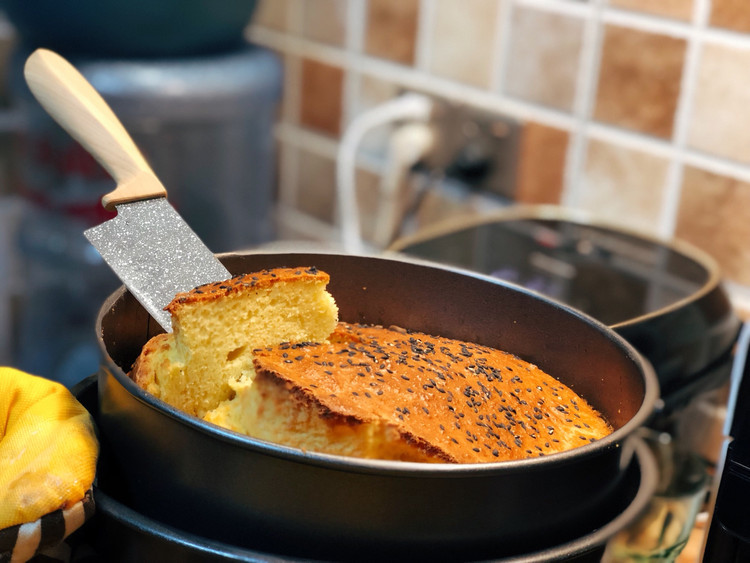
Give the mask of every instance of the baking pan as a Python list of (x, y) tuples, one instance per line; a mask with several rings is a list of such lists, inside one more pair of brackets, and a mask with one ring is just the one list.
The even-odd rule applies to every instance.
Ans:
[[(215, 541), (162, 524), (135, 511), (122, 501), (122, 480), (105, 442), (101, 450), (96, 484), (94, 490), (97, 509), (95, 518), (82, 531), (74, 548), (88, 553), (87, 561), (127, 562), (136, 561), (177, 561), (181, 563), (250, 562), (284, 563), (307, 561), (300, 558), (285, 557)], [(564, 544), (506, 559), (511, 562), (520, 563), (567, 561), (599, 563), (608, 543), (614, 535), (628, 526), (643, 512), (652, 497), (658, 481), (658, 469), (652, 453), (643, 441), (638, 438), (630, 441), (636, 453), (622, 478), (617, 503), (625, 508), (612, 519), (599, 524), (592, 532)], [(96, 375), (80, 383), (74, 391), (76, 396), (92, 415), (98, 425), (99, 417)]]
[(570, 451), (535, 459), (485, 464), (424, 464), (350, 458), (307, 452), (238, 435), (182, 413), (138, 388), (126, 375), (146, 340), (160, 329), (123, 287), (113, 294), (103, 306), (96, 326), (105, 360), (99, 373), (100, 427), (121, 473), (127, 503), (140, 513), (171, 526), (215, 540), (295, 557), (377, 559), (417, 554), (421, 557), (472, 559), (513, 555), (551, 547), (583, 536), (624, 509), (616, 499), (633, 452), (626, 443), (651, 414), (658, 396), (658, 382), (649, 364), (621, 337), (598, 321), (540, 295), (479, 274), (403, 259), (312, 253), (248, 254), (220, 256), (231, 273), (250, 272), (272, 266), (315, 266), (331, 274), (329, 289), (339, 305), (341, 320), (398, 326), (501, 348), (537, 365), (569, 385), (605, 415), (616, 430), (606, 438)]
[[(120, 501), (105, 488), (96, 488), (95, 495), (98, 511), (97, 516), (92, 524), (93, 538), (90, 545), (94, 546), (102, 561), (115, 562), (160, 561), (177, 561), (181, 563), (248, 562), (275, 563), (313, 561), (308, 559), (287, 557), (234, 546), (201, 537), (163, 524), (136, 512)], [(621, 488), (623, 502), (627, 502), (625, 509), (611, 520), (582, 537), (544, 550), (501, 559), (509, 563), (575, 562), (582, 563), (599, 563), (605, 551), (608, 540), (635, 520), (647, 505), (658, 477), (656, 466), (639, 439), (636, 444), (636, 455), (623, 477)]]

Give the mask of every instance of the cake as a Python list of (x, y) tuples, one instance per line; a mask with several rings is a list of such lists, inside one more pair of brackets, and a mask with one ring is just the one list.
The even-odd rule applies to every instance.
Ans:
[[(209, 422), (255, 438), (310, 451), (349, 456), (419, 462), (476, 463), (519, 459), (547, 455), (584, 445), (608, 435), (613, 430), (599, 413), (568, 387), (530, 363), (502, 350), (399, 328), (351, 324), (338, 321), (335, 303), (325, 289), (329, 276), (312, 268), (272, 270), (235, 278), (229, 282), (200, 288), (176, 297), (169, 308), (173, 318), (174, 334), (157, 337), (146, 345), (132, 372), (137, 383), (166, 401)], [(265, 292), (289, 294), (290, 298), (277, 297), (277, 305), (267, 310)], [(191, 323), (187, 339), (186, 319), (196, 317)], [(297, 332), (282, 327), (299, 324)], [(191, 386), (190, 398), (183, 387)], [(249, 328), (255, 323), (265, 329)]]
[(547, 455), (590, 443), (612, 432), (610, 426), (587, 402), (539, 368), (508, 353), (480, 345), (420, 333), (373, 326), (340, 323), (327, 343), (287, 343), (256, 350), (254, 359), (255, 377), (251, 385), (241, 384), (233, 400), (226, 402), (207, 419), (251, 436), (314, 451), (359, 457), (456, 463), (470, 463), (509, 460)]
[(312, 267), (300, 268), (280, 268), (235, 276), (229, 280), (204, 285), (185, 293), (178, 294), (166, 308), (171, 314), (173, 332), (158, 335), (146, 343), (131, 372), (131, 376), (138, 385), (169, 404), (191, 415), (201, 417), (235, 394), (230, 384), (253, 379), (252, 349), (283, 342), (322, 342), (334, 331), (338, 318), (338, 310), (332, 296), (326, 291), (329, 275)]

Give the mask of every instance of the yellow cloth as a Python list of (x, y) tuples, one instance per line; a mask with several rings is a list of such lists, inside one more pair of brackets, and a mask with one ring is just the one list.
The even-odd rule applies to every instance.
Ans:
[(91, 416), (67, 389), (58, 383), (11, 368), (0, 367), (0, 529), (22, 523), (32, 522), (55, 510), (68, 507), (81, 500), (92, 485), (95, 476), (98, 445)]

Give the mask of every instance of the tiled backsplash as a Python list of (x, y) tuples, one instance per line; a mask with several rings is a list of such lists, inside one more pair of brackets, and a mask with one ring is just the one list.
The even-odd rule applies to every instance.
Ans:
[[(249, 33), (251, 40), (280, 52), (286, 71), (285, 95), (278, 128), (281, 223), (285, 236), (324, 239), (336, 236), (335, 156), (342, 135), (354, 116), (408, 89), (416, 89), (510, 116), (523, 122), (516, 191), (520, 203), (553, 203), (587, 211), (604, 220), (656, 236), (682, 238), (713, 254), (740, 295), (750, 283), (750, 2), (743, 0), (470, 0), (264, 0)], [(365, 227), (377, 194), (379, 161), (386, 133), (379, 131), (366, 139), (361, 154), (358, 188)]]

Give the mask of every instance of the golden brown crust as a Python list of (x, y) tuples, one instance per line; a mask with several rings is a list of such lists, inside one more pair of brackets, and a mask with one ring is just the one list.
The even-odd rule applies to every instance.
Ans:
[[(261, 370), (257, 374), (253, 385), (264, 389), (265, 401), (277, 401), (287, 403), (300, 412), (305, 411), (314, 417), (318, 418), (331, 429), (343, 426), (351, 428), (353, 432), (350, 436), (357, 435), (358, 446), (368, 453), (361, 456), (407, 461), (456, 463), (456, 459), (434, 445), (402, 428), (386, 420), (378, 430), (371, 431), (362, 427), (371, 423), (376, 419), (344, 413), (331, 409), (325, 401), (321, 401), (308, 389), (295, 385), (289, 380), (270, 370)], [(320, 444), (316, 450), (325, 453), (339, 453), (344, 449), (340, 443), (334, 444)], [(294, 444), (302, 447), (307, 441), (304, 432), (293, 437), (301, 444)], [(249, 428), (248, 433), (252, 436), (257, 428)], [(260, 420), (258, 424), (264, 424), (267, 420)], [(391, 433), (385, 426), (396, 431)], [(290, 440), (290, 435), (286, 434), (286, 440)]]
[(269, 287), (280, 282), (290, 282), (302, 280), (329, 282), (329, 275), (314, 267), (299, 267), (297, 268), (273, 268), (247, 274), (238, 274), (227, 280), (205, 284), (186, 292), (178, 293), (175, 297), (164, 309), (172, 314), (177, 313), (182, 305), (212, 301), (234, 293), (241, 293), (246, 290), (255, 290)]
[(154, 336), (146, 343), (128, 375), (138, 386), (159, 397), (159, 389), (155, 382), (157, 372), (160, 368), (156, 365), (159, 361), (160, 356), (166, 353), (170, 347), (171, 335), (165, 333)]
[(598, 413), (570, 389), (538, 368), (510, 354), (483, 346), (412, 332), (402, 332), (376, 327), (340, 323), (328, 343), (283, 344), (254, 351), (257, 384), (264, 380), (282, 382), (297, 399), (314, 406), (317, 412), (364, 423), (384, 422), (397, 428), (401, 439), (445, 461), (464, 463), (498, 461), (540, 456), (573, 448), (606, 436), (612, 430)]

